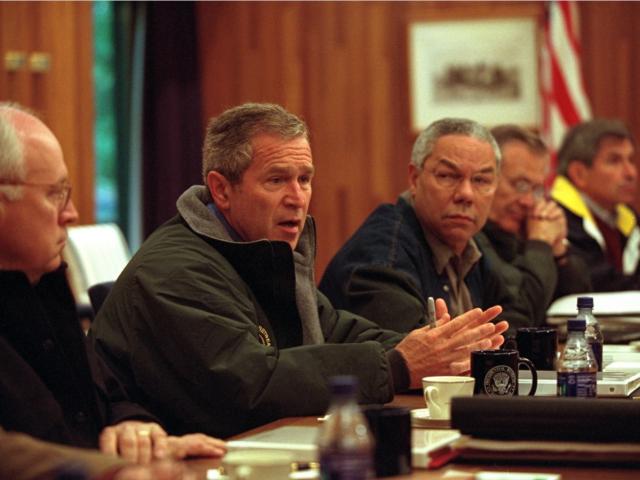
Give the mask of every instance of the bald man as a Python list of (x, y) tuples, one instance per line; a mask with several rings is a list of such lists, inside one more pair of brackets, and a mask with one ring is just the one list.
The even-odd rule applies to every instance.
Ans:
[(0, 104), (0, 356), (3, 364), (0, 375), (0, 426), (7, 430), (22, 432), (43, 440), (81, 447), (99, 447), (105, 452), (143, 463), (159, 458), (193, 455), (219, 456), (224, 453), (224, 442), (199, 434), (171, 438), (145, 409), (129, 400), (112, 374), (86, 344), (75, 313), (75, 303), (66, 279), (61, 254), (67, 238), (66, 227), (77, 220), (77, 212), (71, 199), (71, 187), (60, 144), (49, 128), (33, 115), (13, 105)]

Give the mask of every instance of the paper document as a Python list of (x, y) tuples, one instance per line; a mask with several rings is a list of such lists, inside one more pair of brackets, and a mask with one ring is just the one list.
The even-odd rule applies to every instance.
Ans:
[[(316, 442), (319, 426), (284, 426), (267, 431), (248, 436), (242, 439), (227, 442), (228, 451), (240, 449), (257, 449), (286, 450), (294, 453), (296, 461), (303, 462), (317, 461), (317, 451)], [(431, 454), (438, 451), (460, 438), (460, 433), (456, 430), (448, 430), (412, 429), (412, 463), (415, 468), (427, 468), (431, 459)]]
[(593, 296), (594, 304), (593, 312), (596, 317), (601, 316), (614, 316), (637, 317), (637, 320), (640, 324), (640, 291), (623, 291), (621, 292), (596, 292), (570, 295), (559, 298), (552, 303), (547, 311), (547, 317), (574, 317), (577, 313), (577, 298), (580, 296)]

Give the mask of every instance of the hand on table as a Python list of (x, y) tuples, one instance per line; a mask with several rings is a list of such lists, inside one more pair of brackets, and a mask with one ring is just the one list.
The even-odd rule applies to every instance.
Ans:
[(446, 310), (446, 303), (440, 298), (436, 302), (436, 315), (438, 319), (436, 328), (423, 327), (412, 331), (395, 347), (404, 358), (409, 371), (411, 388), (421, 388), (421, 381), (422, 377), (434, 375), (460, 375), (470, 371), (470, 351), (498, 348), (504, 341), (502, 333), (508, 329), (508, 324), (505, 320), (494, 324), (490, 322), (502, 312), (502, 307), (494, 306), (484, 311), (478, 308), (473, 309), (451, 320)]
[(135, 463), (148, 464), (153, 460), (166, 459), (166, 458), (181, 459), (191, 456), (212, 457), (222, 457), (226, 452), (225, 443), (221, 440), (198, 433), (181, 436), (169, 436), (158, 423), (149, 423), (137, 421), (126, 421), (115, 425), (107, 427), (101, 433), (99, 443), (102, 452), (118, 456)]

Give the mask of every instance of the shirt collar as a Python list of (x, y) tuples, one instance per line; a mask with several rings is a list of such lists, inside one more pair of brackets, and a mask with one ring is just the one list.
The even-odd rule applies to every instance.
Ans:
[(228, 222), (224, 216), (219, 210), (213, 202), (207, 203), (207, 207), (218, 219), (229, 235), (232, 241), (237, 242), (242, 242), (243, 240), (237, 232), (233, 228)]
[(580, 194), (590, 211), (599, 219), (612, 228), (616, 228), (618, 220), (617, 210), (613, 213), (604, 208), (597, 203), (586, 194), (582, 192)]

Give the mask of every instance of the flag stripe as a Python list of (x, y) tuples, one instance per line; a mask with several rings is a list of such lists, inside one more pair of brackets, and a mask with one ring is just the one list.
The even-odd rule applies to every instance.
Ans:
[(574, 29), (576, 18), (574, 17), (575, 11), (575, 5), (568, 2), (560, 2), (558, 6), (560, 8), (561, 12), (560, 12), (564, 26), (567, 36), (576, 55), (580, 55), (580, 48), (578, 39), (576, 33)]
[(567, 23), (558, 16), (564, 13), (553, 1), (552, 10), (552, 16), (550, 33), (551, 37), (551, 56), (555, 57), (557, 65), (562, 71), (562, 75), (567, 87), (567, 94), (571, 96), (571, 100), (575, 107), (580, 113), (580, 118), (588, 118), (590, 115), (590, 110), (583, 86), (580, 62), (580, 58), (578, 50), (574, 49), (569, 34), (563, 26)]
[(542, 50), (540, 56), (540, 92), (543, 105), (542, 134), (553, 153), (558, 148), (564, 134), (569, 127), (591, 117), (591, 111), (585, 88), (581, 69), (580, 46), (576, 28), (577, 12), (575, 2), (571, 1), (549, 1), (544, 31)]

